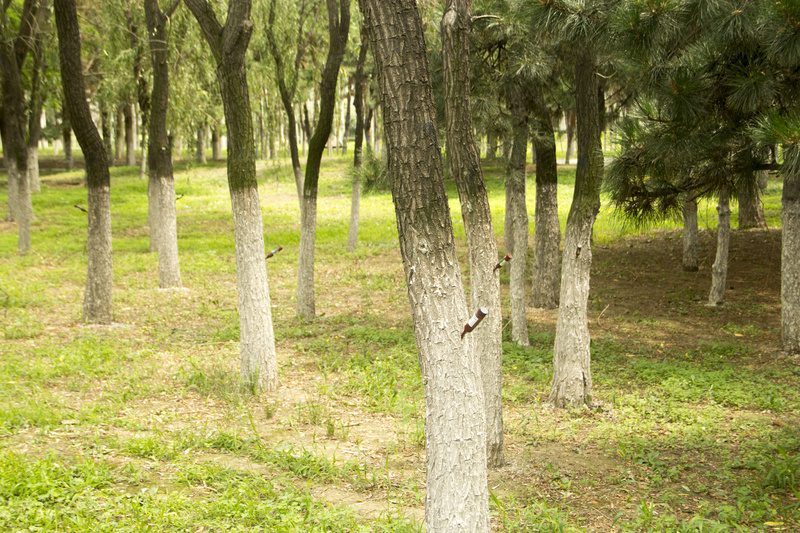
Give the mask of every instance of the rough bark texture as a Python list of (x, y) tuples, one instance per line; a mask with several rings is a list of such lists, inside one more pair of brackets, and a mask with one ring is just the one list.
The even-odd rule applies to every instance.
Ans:
[(489, 532), (484, 403), (480, 364), (475, 352), (475, 338), (471, 333), (460, 339), (460, 333), (471, 314), (467, 308), (459, 270), (436, 130), (436, 117), (421, 19), (413, 0), (360, 0), (376, 64), (383, 110), (388, 168), (396, 214), (399, 237), (424, 386), (426, 410), (426, 458), (427, 462), (426, 529), (429, 533), (450, 532)]
[(327, 0), (330, 42), (328, 53), (319, 88), (320, 106), (317, 124), (309, 143), (308, 157), (306, 162), (301, 213), (301, 231), (299, 253), (297, 296), (297, 316), (304, 318), (315, 318), (314, 278), (314, 260), (317, 210), (316, 205), (321, 158), (331, 133), (337, 98), (336, 89), (338, 74), (346, 47), (350, 21), (350, 0)]
[(575, 53), (577, 132), (577, 162), (575, 190), (565, 232), (559, 312), (557, 321), (554, 351), (554, 373), (549, 399), (556, 407), (575, 407), (587, 404), (591, 405), (592, 383), (590, 364), (590, 342), (587, 313), (591, 259), (591, 240), (594, 221), (600, 205), (599, 195), (603, 170), (603, 156), (601, 146), (598, 83), (595, 71), (595, 57), (589, 45), (577, 48)]
[(110, 202), (110, 176), (107, 156), (104, 143), (94, 124), (86, 98), (81, 60), (80, 32), (76, 10), (75, 0), (55, 0), (54, 4), (58, 35), (62, 82), (64, 98), (71, 124), (85, 157), (88, 192), (88, 257), (87, 280), (83, 309), (83, 322), (99, 324), (110, 324), (112, 320), (112, 258)]
[(74, 169), (74, 158), (72, 148), (72, 129), (68, 119), (64, 119), (62, 122), (62, 137), (64, 148), (65, 168), (68, 172)]
[(535, 94), (536, 107), (535, 112), (537, 133), (534, 138), (536, 165), (536, 193), (535, 216), (534, 254), (532, 270), (531, 306), (535, 308), (553, 309), (558, 307), (560, 284), (560, 247), (561, 233), (558, 212), (558, 198), (557, 167), (555, 134), (550, 117), (545, 109), (541, 87)]
[(726, 186), (720, 189), (717, 209), (718, 213), (718, 225), (716, 257), (712, 269), (712, 279), (708, 302), (709, 307), (720, 306), (724, 304), (724, 297), (728, 266), (728, 262), (730, 235), (730, 218), (731, 212), (729, 204), (729, 192)]
[[(782, 254), (781, 277), (782, 341), (783, 349), (790, 354), (800, 354), (800, 260), (800, 194), (800, 173), (793, 171), (784, 171), (782, 198)], [(797, 150), (796, 146), (787, 150)]]
[(689, 194), (684, 197), (683, 208), (683, 270), (689, 272), (696, 272), (699, 268), (699, 247), (698, 230), (697, 203), (693, 195)]
[(166, 13), (162, 13), (156, 0), (145, 0), (144, 5), (153, 70), (153, 83), (152, 94), (148, 101), (152, 103), (149, 125), (149, 144), (147, 152), (149, 163), (149, 186), (155, 193), (151, 199), (156, 207), (151, 225), (151, 249), (155, 248), (159, 255), (159, 288), (177, 288), (182, 286), (178, 254), (174, 182), (171, 151), (167, 129), (167, 115), (169, 99), (169, 78), (167, 58), (167, 38), (166, 27), (169, 14), (179, 5), (175, 2)]
[(354, 105), (356, 113), (356, 120), (354, 146), (354, 166), (355, 172), (352, 185), (351, 202), (351, 213), (348, 232), (347, 251), (353, 253), (357, 247), (360, 218), (360, 195), (361, 185), (358, 172), (362, 163), (362, 155), (364, 136), (364, 118), (365, 96), (364, 92), (365, 84), (364, 67), (369, 47), (369, 36), (362, 24), (361, 31), (361, 45), (354, 78), (355, 91), (354, 100)]
[(499, 467), (504, 463), (503, 446), (502, 385), (502, 314), (500, 296), (499, 272), (494, 269), (498, 255), (487, 191), (473, 132), (470, 92), (470, 65), (469, 46), (472, 6), (471, 0), (449, 0), (444, 12), (441, 25), (445, 100), (448, 104), (445, 107), (449, 173), (454, 179), (458, 189), (469, 251), (471, 311), (485, 306), (489, 311), (481, 326), (473, 332), (477, 352), (481, 365), (484, 394), (486, 405), (485, 413), (487, 429), (487, 463), (489, 467)]
[(527, 324), (527, 301), (525, 295), (525, 274), (527, 263), (529, 228), (526, 201), (526, 156), (528, 140), (528, 121), (522, 86), (516, 86), (509, 95), (509, 108), (512, 118), (513, 143), (509, 161), (506, 183), (507, 205), (510, 204), (506, 217), (511, 219), (511, 233), (513, 237), (513, 247), (506, 246), (507, 251), (511, 247), (513, 258), (510, 265), (511, 336), (513, 341), (522, 346), (530, 346)]
[(257, 188), (252, 118), (244, 60), (253, 28), (250, 18), (251, 2), (247, 0), (231, 0), (228, 4), (226, 24), (221, 26), (207, 0), (184, 0), (187, 6), (197, 20), (210, 47), (217, 66), (217, 77), (223, 102), (228, 135), (228, 152), (227, 165), (229, 189), (231, 196), (234, 227), (240, 324), (241, 372), (243, 380), (255, 390), (274, 390), (277, 386), (277, 365), (266, 268), (262, 217)]
[(740, 185), (737, 190), (737, 197), (739, 206), (738, 215), (738, 225), (739, 229), (757, 228), (766, 228), (767, 226), (762, 204), (760, 200), (760, 193), (757, 175), (753, 172), (752, 179)]

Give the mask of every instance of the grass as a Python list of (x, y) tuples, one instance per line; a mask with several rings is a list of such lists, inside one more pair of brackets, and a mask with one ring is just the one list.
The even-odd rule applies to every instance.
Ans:
[[(345, 253), (350, 187), (346, 179), (347, 157), (324, 160), (319, 202), (316, 261), (318, 319), (305, 322), (294, 317), (299, 211), (289, 162), (260, 163), (258, 171), (267, 249), (284, 248), (267, 262), (282, 386), (277, 393), (255, 395), (241, 385), (238, 369), (239, 331), (231, 215), (224, 164), (176, 164), (179, 244), (184, 291), (160, 291), (157, 282), (157, 258), (148, 252), (146, 185), (131, 168), (112, 168), (114, 259), (114, 326), (88, 327), (80, 323), (86, 267), (86, 216), (72, 206), (87, 202), (81, 172), (45, 174), (40, 194), (35, 195), (32, 253), (18, 257), (14, 224), (0, 222), (0, 531), (421, 531), (425, 495), (424, 402), (389, 193), (371, 192), (362, 199), (360, 243), (356, 253)], [(616, 220), (605, 200), (594, 233), (597, 249), (590, 309), (596, 410), (553, 411), (548, 405), (555, 314), (538, 311), (529, 315), (531, 348), (520, 348), (505, 338), (503, 354), (507, 467), (490, 473), (492, 524), (498, 531), (791, 531), (800, 528), (800, 439), (797, 432), (797, 366), (777, 353), (775, 269), (730, 276), (736, 286), (727, 309), (711, 311), (701, 306), (707, 270), (691, 276), (663, 268), (652, 252), (674, 250), (679, 240), (675, 222), (657, 228), (636, 228)], [(498, 242), (503, 242), (503, 170), (498, 161), (484, 162)], [(574, 182), (574, 168), (559, 169), (559, 203), (564, 225)], [(455, 188), (448, 184), (459, 253), (465, 255), (464, 235)], [(772, 181), (763, 200), (772, 227), (780, 205), (780, 184)], [(701, 227), (714, 231), (714, 205), (700, 204)], [(735, 250), (760, 236), (738, 233)], [(0, 207), (7, 199), (0, 177)]]

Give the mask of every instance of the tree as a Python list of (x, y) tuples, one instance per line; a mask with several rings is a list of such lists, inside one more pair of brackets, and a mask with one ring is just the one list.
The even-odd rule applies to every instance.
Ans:
[(299, 252), (297, 296), (297, 316), (312, 319), (315, 315), (314, 278), (314, 260), (316, 227), (317, 195), (321, 158), (331, 132), (337, 96), (336, 89), (339, 70), (344, 55), (350, 23), (350, 0), (339, 0), (337, 9), (337, 0), (327, 0), (329, 28), (329, 49), (319, 88), (320, 110), (316, 127), (310, 139), (303, 186), (303, 195), (301, 205), (301, 230)]
[(112, 320), (112, 286), (113, 282), (110, 199), (110, 175), (105, 145), (93, 122), (86, 96), (81, 59), (80, 29), (74, 0), (54, 0), (54, 4), (59, 44), (59, 53), (64, 100), (72, 128), (85, 156), (88, 196), (88, 237), (87, 250), (88, 256), (87, 281), (83, 307), (83, 322), (97, 324), (110, 324)]
[(484, 403), (480, 365), (475, 353), (475, 340), (471, 334), (459, 338), (463, 325), (469, 319), (456, 253), (436, 127), (436, 116), (421, 20), (414, 0), (359, 0), (376, 66), (383, 111), (388, 169), (395, 209), (402, 257), (423, 381), (426, 407), (426, 449), (427, 467), (426, 530), (432, 533), (447, 531), (489, 532)]
[(228, 5), (226, 22), (223, 26), (218, 20), (210, 4), (205, 0), (184, 0), (187, 6), (197, 20), (216, 62), (216, 72), (224, 107), (228, 138), (228, 181), (231, 198), (234, 226), (240, 322), (241, 372), (243, 380), (255, 390), (274, 390), (277, 386), (277, 365), (266, 268), (262, 217), (257, 188), (252, 118), (245, 67), (245, 56), (254, 26), (250, 18), (251, 0), (231, 0)]
[(153, 204), (150, 209), (155, 212), (150, 223), (151, 242), (155, 233), (155, 249), (159, 255), (159, 287), (164, 288), (181, 287), (181, 279), (178, 255), (174, 181), (172, 163), (172, 152), (167, 130), (167, 113), (169, 101), (169, 66), (167, 62), (168, 39), (166, 29), (167, 21), (180, 4), (180, 0), (172, 0), (172, 4), (162, 13), (157, 0), (144, 0), (144, 7), (149, 39), (153, 73), (153, 82), (152, 95), (146, 100), (152, 104), (149, 126), (149, 145), (147, 151), (149, 166), (149, 182), (148, 191), (154, 192), (149, 198)]
[(469, 41), (472, 24), (472, 0), (449, 0), (442, 17), (441, 28), (443, 54), (444, 90), (449, 173), (454, 179), (458, 188), (469, 251), (471, 308), (486, 307), (489, 312), (481, 327), (474, 332), (476, 347), (481, 364), (483, 386), (486, 405), (487, 443), (487, 459), (489, 467), (500, 467), (503, 463), (502, 366), (502, 313), (500, 299), (499, 270), (494, 268), (497, 261), (497, 248), (486, 186), (473, 133), (470, 93), (470, 56)]
[(368, 79), (365, 75), (364, 71), (369, 45), (368, 34), (362, 24), (360, 35), (361, 43), (354, 78), (354, 104), (356, 115), (356, 120), (354, 145), (354, 173), (351, 196), (351, 213), (348, 232), (347, 251), (354, 252), (357, 246), (360, 215), (360, 197), (361, 183), (359, 177), (359, 169), (361, 168), (364, 133), (365, 86)]

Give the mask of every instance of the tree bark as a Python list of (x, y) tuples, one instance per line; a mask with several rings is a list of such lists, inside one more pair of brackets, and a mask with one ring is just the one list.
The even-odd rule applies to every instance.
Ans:
[(699, 268), (699, 246), (698, 231), (697, 204), (696, 200), (691, 193), (684, 194), (683, 211), (683, 270), (689, 272), (696, 272)]
[(737, 190), (737, 197), (739, 206), (738, 217), (738, 225), (739, 229), (757, 228), (767, 228), (766, 220), (761, 202), (758, 181), (754, 172), (750, 180), (740, 185)]
[(72, 128), (65, 112), (65, 116), (62, 122), (62, 126), (61, 131), (64, 148), (65, 169), (71, 172), (74, 168), (74, 157), (72, 147)]
[(126, 166), (136, 166), (135, 142), (134, 123), (133, 104), (127, 103), (123, 105), (123, 111), (125, 131), (126, 155)]
[(31, 193), (39, 193), (41, 189), (38, 156), (38, 148), (41, 135), (41, 119), (43, 103), (43, 96), (41, 92), (41, 80), (44, 69), (44, 49), (43, 36), (47, 22), (45, 14), (49, 14), (48, 1), (41, 3), (39, 10), (40, 14), (37, 21), (39, 27), (34, 42), (33, 54), (34, 60), (31, 76), (31, 84), (29, 100), (28, 121), (28, 134), (26, 143), (28, 166), (28, 181)]
[[(800, 176), (796, 164), (783, 170), (782, 213), (782, 253), (781, 276), (781, 299), (782, 341), (783, 349), (791, 355), (800, 354), (800, 262), (798, 258), (800, 254)], [(797, 145), (784, 147), (786, 161), (797, 160)]]
[(424, 386), (426, 410), (426, 457), (427, 463), (426, 528), (429, 533), (450, 532), (489, 532), (489, 525), (484, 404), (481, 370), (475, 352), (475, 340), (472, 333), (460, 339), (461, 330), (469, 317), (458, 264), (436, 130), (436, 116), (421, 19), (413, 0), (359, 0), (368, 31), (377, 69), (384, 120), (388, 167), (396, 214), (400, 245)]
[(112, 285), (113, 281), (110, 203), (110, 175), (107, 156), (102, 138), (94, 125), (86, 97), (81, 60), (80, 32), (75, 4), (75, 0), (54, 0), (58, 36), (62, 83), (65, 101), (72, 126), (85, 157), (88, 192), (88, 257), (87, 282), (83, 308), (83, 319), (85, 323), (110, 324), (112, 320)]
[(338, 75), (347, 42), (350, 22), (350, 7), (349, 0), (327, 0), (330, 39), (328, 53), (320, 84), (320, 111), (316, 127), (310, 140), (304, 180), (301, 216), (301, 230), (299, 252), (297, 296), (297, 316), (304, 318), (315, 318), (314, 274), (314, 263), (316, 224), (318, 181), (322, 155), (331, 133), (337, 98), (336, 88)]
[(536, 164), (536, 194), (535, 217), (534, 256), (532, 271), (531, 306), (535, 308), (553, 309), (558, 307), (559, 302), (560, 262), (559, 256), (561, 235), (558, 210), (558, 197), (557, 164), (555, 134), (549, 114), (544, 107), (544, 101), (541, 86), (534, 93), (537, 132), (534, 137)]
[(219, 133), (219, 128), (216, 124), (212, 127), (211, 134), (212, 156), (212, 161), (220, 161), (222, 156), (222, 142), (221, 137)]
[(124, 105), (119, 105), (117, 108), (117, 115), (115, 131), (115, 141), (114, 164), (122, 160), (123, 148), (125, 144), (125, 131), (124, 124), (125, 120), (124, 111)]
[(231, 0), (228, 4), (226, 25), (220, 25), (210, 4), (205, 0), (184, 0), (187, 6), (197, 20), (210, 47), (217, 66), (217, 77), (223, 102), (228, 136), (228, 149), (227, 168), (233, 215), (240, 319), (241, 373), (244, 382), (255, 390), (274, 390), (277, 386), (277, 364), (266, 268), (262, 215), (258, 197), (253, 139), (253, 127), (245, 66), (245, 54), (254, 28), (250, 18), (251, 0)]
[(178, 288), (182, 286), (178, 252), (174, 181), (171, 151), (167, 129), (167, 116), (169, 100), (169, 76), (167, 58), (168, 51), (166, 26), (170, 15), (179, 6), (179, 1), (175, 1), (166, 12), (161, 12), (157, 0), (144, 0), (144, 7), (149, 39), (153, 74), (152, 96), (147, 100), (152, 104), (149, 126), (149, 145), (147, 151), (149, 163), (149, 187), (155, 189), (154, 205), (157, 205), (151, 225), (151, 248), (155, 248), (159, 255), (159, 288)]
[(487, 431), (487, 466), (494, 468), (504, 464), (503, 443), (502, 388), (502, 312), (501, 308), (499, 274), (494, 268), (498, 254), (486, 186), (474, 137), (470, 96), (470, 66), (469, 41), (471, 30), (472, 0), (448, 0), (441, 23), (445, 101), (449, 104), (445, 105), (449, 174), (457, 184), (469, 250), (471, 310), (486, 307), (489, 312), (480, 328), (473, 333), (482, 373)]
[(601, 146), (598, 83), (596, 72), (596, 57), (590, 44), (576, 47), (575, 55), (577, 132), (577, 166), (574, 194), (565, 232), (559, 310), (554, 348), (554, 371), (549, 401), (557, 407), (577, 407), (585, 404), (592, 405), (592, 381), (590, 365), (590, 340), (587, 311), (592, 254), (591, 241), (594, 221), (600, 206), (599, 196), (603, 170), (603, 155)]
[(364, 90), (366, 83), (364, 68), (369, 47), (369, 39), (367, 30), (361, 24), (361, 46), (357, 63), (354, 82), (355, 86), (354, 104), (356, 115), (356, 120), (354, 146), (354, 175), (351, 194), (351, 211), (348, 234), (347, 251), (351, 253), (357, 248), (360, 217), (360, 193), (361, 187), (359, 172), (362, 162), (362, 154), (364, 135), (364, 117), (365, 97)]
[(565, 161), (566, 165), (570, 164), (573, 151), (573, 145), (576, 122), (576, 114), (574, 110), (565, 111), (566, 119), (566, 138)]
[(195, 161), (199, 164), (206, 164), (205, 144), (206, 134), (206, 124), (204, 123), (199, 125), (197, 129)]
[(712, 279), (708, 302), (708, 306), (712, 307), (716, 307), (724, 305), (724, 297), (728, 266), (728, 262), (730, 235), (730, 218), (731, 212), (729, 203), (729, 191), (726, 185), (720, 189), (717, 209), (718, 213), (718, 224), (716, 258), (712, 268)]

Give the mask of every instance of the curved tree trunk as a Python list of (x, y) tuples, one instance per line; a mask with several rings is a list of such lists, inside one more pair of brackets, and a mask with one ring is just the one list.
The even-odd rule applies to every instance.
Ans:
[(529, 227), (526, 200), (526, 158), (528, 139), (528, 122), (522, 87), (518, 85), (511, 90), (509, 97), (509, 107), (512, 116), (513, 144), (509, 161), (509, 172), (506, 178), (507, 202), (512, 203), (506, 216), (508, 220), (510, 214), (513, 239), (513, 259), (510, 265), (510, 291), (512, 340), (522, 346), (530, 346), (527, 324), (527, 303), (525, 295), (525, 273), (527, 262)]
[(233, 215), (240, 322), (241, 374), (245, 383), (256, 391), (273, 390), (277, 387), (277, 364), (265, 259), (262, 215), (258, 196), (253, 138), (253, 127), (245, 66), (245, 56), (253, 28), (250, 18), (251, 0), (231, 0), (228, 5), (228, 14), (225, 26), (219, 24), (212, 8), (206, 0), (185, 0), (185, 3), (199, 23), (217, 64), (217, 77), (223, 102), (228, 136), (228, 149), (227, 168)]
[[(800, 354), (800, 261), (797, 260), (800, 255), (800, 173), (784, 169), (782, 199), (782, 253), (781, 276), (781, 299), (782, 341), (783, 349), (790, 354)], [(785, 160), (797, 160), (797, 146), (784, 147), (785, 155)]]
[(594, 221), (600, 206), (599, 196), (603, 170), (603, 156), (601, 146), (598, 83), (595, 70), (596, 62), (593, 50), (587, 45), (576, 50), (576, 60), (577, 166), (574, 194), (565, 232), (559, 309), (554, 347), (554, 371), (549, 401), (558, 407), (575, 407), (592, 403), (592, 382), (590, 366), (590, 341), (587, 312), (591, 263), (591, 241)]
[(699, 268), (699, 247), (698, 230), (697, 203), (695, 198), (690, 193), (684, 195), (683, 210), (683, 270), (689, 272), (696, 272)]
[(88, 257), (87, 280), (83, 308), (83, 322), (98, 324), (110, 324), (112, 320), (112, 286), (113, 280), (112, 259), (110, 202), (110, 172), (104, 143), (92, 120), (91, 112), (87, 103), (81, 64), (80, 32), (76, 10), (75, 0), (55, 0), (54, 5), (58, 32), (59, 52), (64, 99), (73, 129), (85, 156), (88, 191)]
[(723, 305), (728, 266), (728, 262), (730, 235), (730, 219), (729, 192), (727, 188), (723, 186), (720, 190), (717, 210), (718, 212), (718, 228), (716, 258), (712, 268), (712, 277), (711, 288), (709, 294), (708, 305), (714, 307)]
[(540, 86), (535, 94), (537, 125), (538, 134), (534, 136), (536, 163), (536, 194), (535, 217), (534, 254), (532, 271), (531, 306), (535, 308), (553, 309), (558, 307), (560, 284), (560, 259), (559, 255), (561, 234), (558, 211), (558, 190), (555, 134), (550, 117), (544, 108), (542, 91)]
[(400, 246), (425, 392), (427, 484), (425, 517), (427, 532), (432, 533), (463, 531), (489, 533), (489, 524), (484, 403), (480, 364), (475, 354), (475, 340), (472, 333), (460, 339), (460, 334), (469, 317), (459, 269), (436, 129), (436, 115), (421, 21), (414, 0), (360, 0), (377, 68), (383, 110), (389, 174), (396, 214)]
[(502, 385), (502, 316), (499, 274), (493, 267), (497, 262), (497, 250), (488, 195), (473, 131), (470, 97), (470, 65), (469, 46), (472, 6), (471, 0), (449, 0), (441, 22), (445, 100), (449, 103), (445, 107), (449, 173), (454, 179), (458, 188), (469, 251), (471, 309), (486, 308), (489, 312), (482, 324), (473, 334), (481, 366), (484, 394), (486, 405), (485, 413), (487, 428), (487, 463), (489, 467), (499, 467), (504, 463), (503, 446)]

